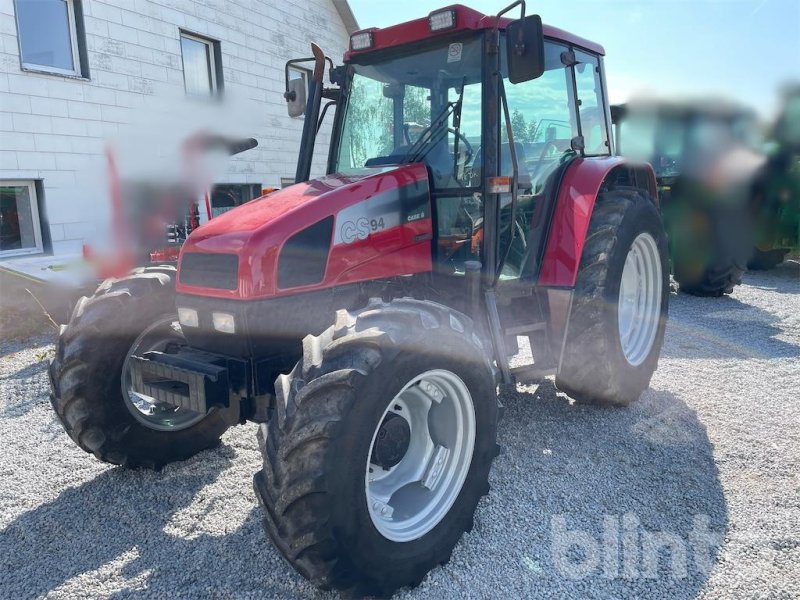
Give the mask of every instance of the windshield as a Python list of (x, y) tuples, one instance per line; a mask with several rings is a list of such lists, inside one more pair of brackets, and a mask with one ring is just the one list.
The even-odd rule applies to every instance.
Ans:
[(482, 40), (478, 37), (460, 42), (446, 43), (431, 49), (378, 62), (353, 65), (335, 172), (350, 173), (372, 166), (410, 162), (425, 162), (432, 171), (434, 188), (466, 187), (471, 184), (471, 167), (475, 153), (481, 144), (481, 76)]

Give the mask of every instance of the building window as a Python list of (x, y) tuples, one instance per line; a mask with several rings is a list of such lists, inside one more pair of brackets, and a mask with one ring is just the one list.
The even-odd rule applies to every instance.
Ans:
[(21, 62), (22, 68), (64, 75), (81, 76), (82, 74), (83, 33), (81, 6), (79, 0), (15, 0)]
[(33, 181), (0, 181), (0, 257), (41, 252), (42, 246), (41, 227), (39, 218), (35, 186)]
[(222, 80), (219, 42), (181, 31), (181, 44), (185, 89), (187, 95), (200, 96), (209, 96), (219, 93), (222, 88)]
[(215, 184), (213, 187), (210, 200), (211, 204), (211, 214), (212, 218), (261, 196), (261, 184)]

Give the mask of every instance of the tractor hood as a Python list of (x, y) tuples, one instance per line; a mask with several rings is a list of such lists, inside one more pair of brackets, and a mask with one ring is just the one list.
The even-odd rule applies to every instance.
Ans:
[(427, 169), (421, 164), (362, 169), (346, 175), (335, 174), (289, 187), (252, 201), (215, 218), (192, 233), (181, 250), (177, 292), (242, 300), (291, 294), (353, 282), (430, 270), (432, 229)]

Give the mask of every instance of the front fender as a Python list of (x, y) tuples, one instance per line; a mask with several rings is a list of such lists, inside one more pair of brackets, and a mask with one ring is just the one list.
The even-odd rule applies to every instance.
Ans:
[(557, 202), (548, 234), (539, 277), (539, 285), (555, 287), (574, 287), (585, 241), (596, 199), (604, 183), (608, 180), (610, 185), (616, 185), (641, 188), (654, 202), (658, 202), (655, 174), (651, 165), (631, 162), (621, 157), (605, 157), (601, 158), (578, 158), (570, 164), (562, 180), (557, 197)]

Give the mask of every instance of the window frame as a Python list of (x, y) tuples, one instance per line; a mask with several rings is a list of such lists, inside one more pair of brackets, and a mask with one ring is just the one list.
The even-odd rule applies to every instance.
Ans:
[[(215, 97), (222, 93), (223, 87), (221, 84), (221, 65), (218, 65), (219, 41), (181, 29), (179, 31), (179, 42), (184, 38), (203, 44), (207, 47), (208, 57), (208, 68), (211, 90), (207, 97)], [(186, 88), (186, 74), (183, 48), (181, 48), (181, 64), (184, 83), (184, 91), (187, 96), (204, 97), (197, 94), (190, 94)]]
[[(612, 155), (612, 133), (610, 127), (610, 108), (607, 97), (602, 57), (595, 53), (575, 45), (569, 45), (569, 50), (577, 55), (582, 54), (592, 59), (592, 71), (595, 83), (600, 88), (596, 90), (598, 103), (598, 112), (602, 114), (604, 123), (602, 129), (605, 134), (605, 141), (606, 151), (601, 153), (588, 153), (585, 149), (581, 150), (581, 155), (585, 157), (606, 157)], [(575, 113), (579, 129), (579, 135), (585, 140), (583, 129), (583, 124), (580, 112), (580, 97), (578, 81), (577, 62), (569, 67), (572, 73)]]
[(41, 65), (37, 63), (31, 63), (25, 62), (23, 51), (22, 31), (19, 18), (19, 11), (17, 7), (18, 0), (14, 0), (15, 20), (17, 28), (17, 38), (21, 70), (27, 71), (73, 77), (84, 78), (81, 56), (81, 49), (79, 45), (75, 0), (59, 0), (66, 4), (67, 8), (67, 16), (73, 65), (73, 69), (69, 70), (47, 65)]
[(31, 207), (31, 216), (33, 223), (33, 230), (35, 245), (33, 248), (24, 248), (9, 250), (0, 250), (0, 259), (8, 258), (27, 255), (39, 254), (44, 251), (43, 247), (42, 224), (39, 212), (38, 201), (38, 196), (36, 190), (36, 180), (8, 180), (0, 179), (0, 187), (27, 187), (29, 191), (29, 200)]
[[(212, 219), (223, 214), (229, 210), (242, 206), (262, 196), (261, 191), (263, 187), (262, 183), (248, 182), (239, 182), (219, 181), (212, 184), (208, 191), (209, 207), (211, 211), (211, 217)], [(245, 195), (251, 196), (250, 198), (241, 200), (241, 203), (228, 207), (214, 207), (214, 193), (220, 191), (220, 187), (226, 187), (235, 188), (239, 190), (250, 188)], [(225, 208), (222, 212), (214, 213), (215, 209)]]

